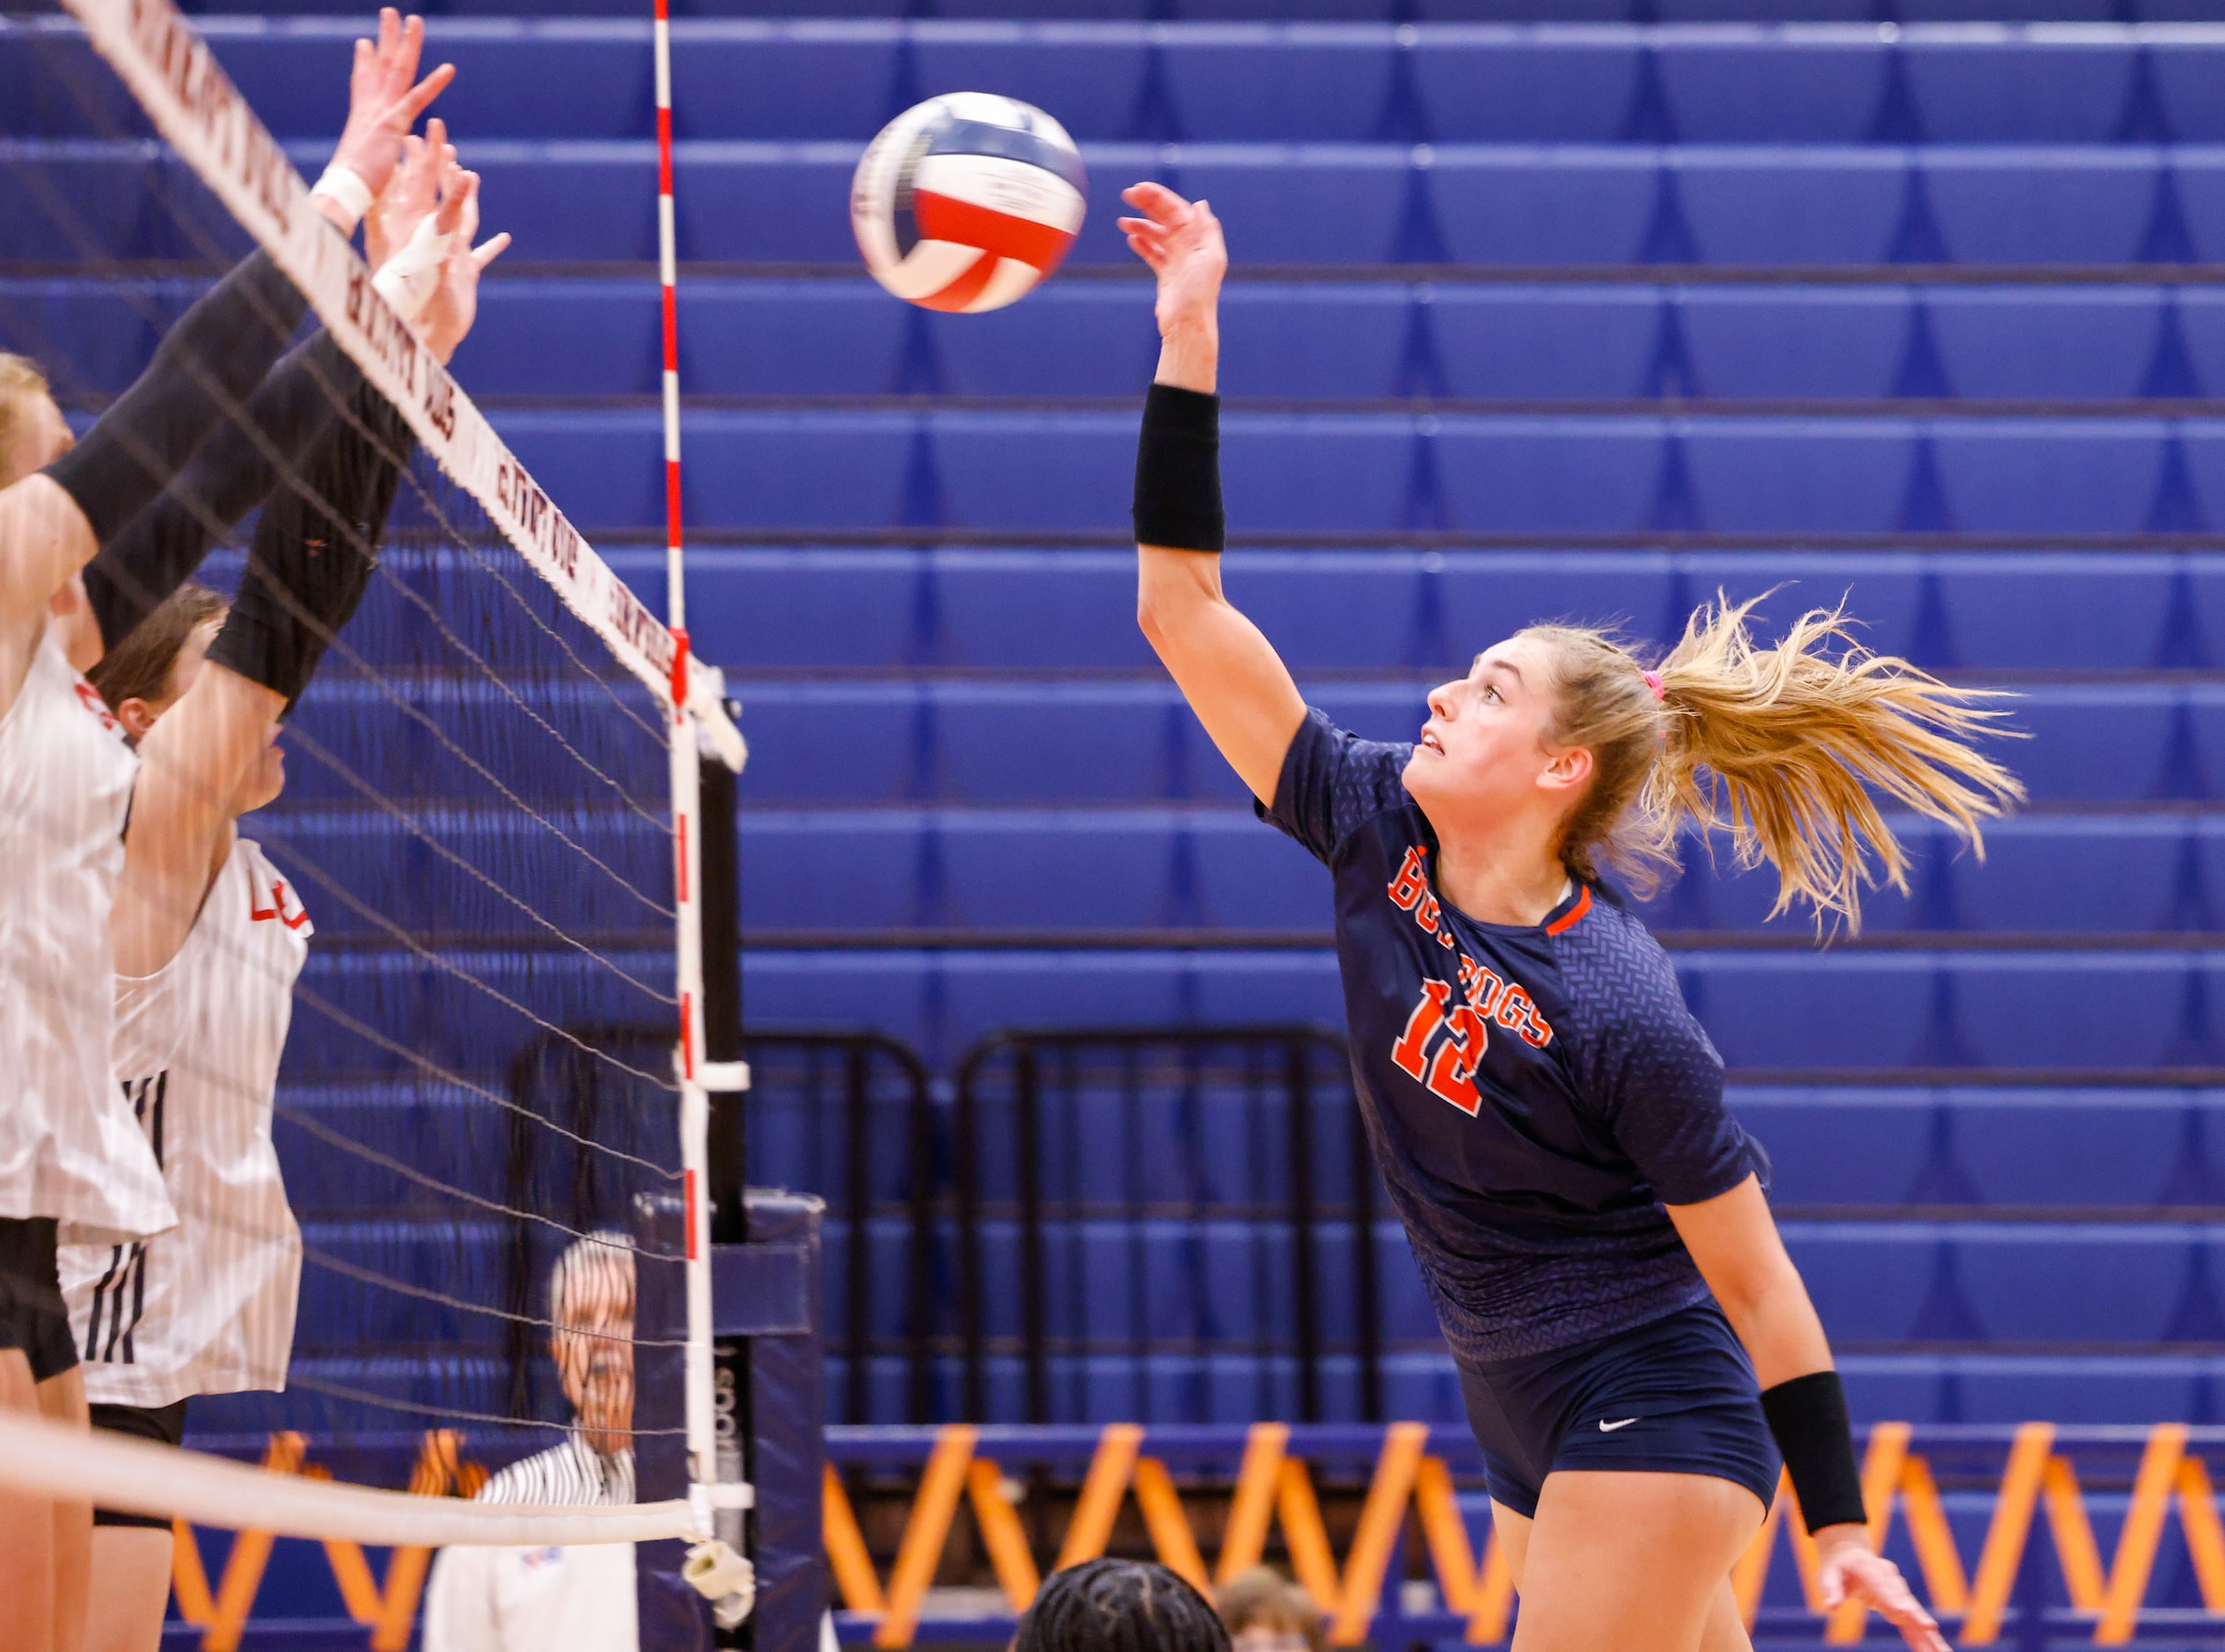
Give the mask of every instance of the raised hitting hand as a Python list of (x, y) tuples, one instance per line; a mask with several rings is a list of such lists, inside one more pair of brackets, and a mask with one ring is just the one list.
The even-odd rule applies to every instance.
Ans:
[(416, 77), (423, 43), (422, 18), (414, 15), (404, 21), (393, 7), (381, 11), (377, 40), (357, 40), (351, 72), (349, 113), (331, 164), (354, 171), (375, 195), (384, 189), (401, 155), (403, 141), (423, 112), (455, 77), (452, 64), (443, 63), (421, 81)]
[(1163, 339), (1181, 327), (1215, 324), (1219, 290), (1229, 263), (1221, 225), (1205, 201), (1190, 202), (1160, 184), (1144, 181), (1123, 191), (1122, 199), (1142, 216), (1123, 216), (1117, 221), (1131, 246), (1153, 271), (1158, 281), (1156, 318)]

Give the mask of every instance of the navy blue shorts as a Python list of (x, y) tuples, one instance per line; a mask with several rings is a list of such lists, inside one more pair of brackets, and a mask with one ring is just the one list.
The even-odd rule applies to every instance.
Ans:
[(1658, 1320), (1606, 1338), (1540, 1355), (1460, 1365), (1461, 1387), (1471, 1428), (1482, 1450), (1492, 1499), (1521, 1515), (1533, 1518), (1544, 1478), (1559, 1470), (1682, 1473), (1726, 1479), (1750, 1489), (1767, 1508), (1776, 1494), (1782, 1462), (1760, 1405), (1758, 1384), (1748, 1356), (1712, 1298)]

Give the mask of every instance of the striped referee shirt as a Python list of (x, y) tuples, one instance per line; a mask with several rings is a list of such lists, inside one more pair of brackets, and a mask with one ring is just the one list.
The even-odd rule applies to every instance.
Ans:
[[(633, 1545), (514, 1547), (457, 1546), (443, 1550), (435, 1560), (428, 1586), (422, 1627), (421, 1652), (639, 1652)], [(483, 1502), (616, 1506), (634, 1502), (634, 1468), (630, 1451), (604, 1457), (575, 1431), (557, 1446), (509, 1466), (494, 1476), (477, 1495)]]

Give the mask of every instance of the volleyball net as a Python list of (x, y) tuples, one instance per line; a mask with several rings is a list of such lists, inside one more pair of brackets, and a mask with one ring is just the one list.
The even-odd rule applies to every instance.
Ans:
[[(701, 981), (699, 764), (743, 761), (721, 684), (585, 540), (389, 299), (348, 241), (311, 208), (303, 176), (170, 0), (68, 0), (67, 9), (0, 25), (0, 350), (35, 362), (79, 429), (124, 389), (190, 303), (245, 254), (267, 253), (306, 314), (272, 305), (262, 324), (294, 347), (259, 385), (222, 384), (234, 361), (194, 362), (222, 415), (165, 499), (216, 541), (201, 579), (233, 586), (260, 545), (242, 468), (323, 506), (333, 554), (376, 555), (362, 598), (284, 729), (285, 793), (240, 822), (274, 869), (268, 920), (305, 936), (271, 1126), (292, 1213), (166, 1176), (202, 1271), (177, 1277), (162, 1238), (92, 1258), (95, 1302), (76, 1327), (96, 1399), (114, 1391), (115, 1371), (160, 1365), (173, 1327), (225, 1301), (280, 1303), (300, 1269), (282, 1390), (238, 1347), (187, 1414), (188, 1446), (270, 1460), (290, 1476), (112, 1439), (57, 1441), (33, 1424), (0, 1419), (0, 1481), (197, 1522), (399, 1544), (562, 1543), (699, 1534), (747, 1498), (713, 1440), (704, 992)], [(128, 1094), (167, 1165), (217, 1110), (253, 1111), (253, 1085), (231, 1055), (185, 1036), (165, 1071)], [(330, 492), (318, 449), (269, 413), (289, 366), (303, 368), (284, 391), (396, 472), (383, 523)], [(243, 946), (196, 969), (268, 974), (273, 950)], [(449, 1472), (416, 1480), (447, 1501), (366, 1489), (408, 1484), (437, 1440)], [(348, 64), (335, 53), (329, 95), (345, 107)]]

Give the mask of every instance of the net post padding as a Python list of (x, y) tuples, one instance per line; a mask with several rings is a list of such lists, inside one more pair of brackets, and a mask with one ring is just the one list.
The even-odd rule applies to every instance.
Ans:
[(63, 0), (93, 44), (136, 97), (157, 129), (300, 289), (336, 342), (406, 419), (427, 452), (486, 512), (573, 612), (598, 634), (626, 669), (670, 704), (677, 664), (685, 676), (685, 710), (719, 758), (738, 771), (745, 756), (741, 736), (724, 710), (722, 674), (681, 654), (676, 639), (607, 565), (516, 458), (459, 385), (390, 309), (351, 245), (311, 206), (309, 187), (172, 0)]
[(701, 1524), (687, 1502), (680, 1500), (604, 1509), (482, 1502), (361, 1488), (289, 1475), (213, 1456), (0, 1412), (0, 1483), (42, 1497), (84, 1502), (128, 1513), (183, 1518), (196, 1525), (289, 1537), (431, 1548), (455, 1546), (566, 1546), (698, 1536)]

